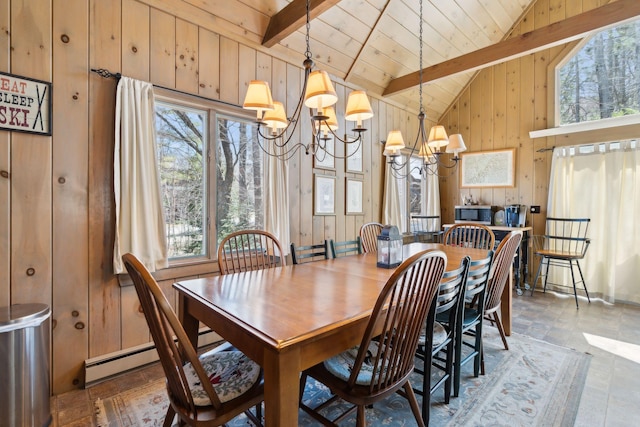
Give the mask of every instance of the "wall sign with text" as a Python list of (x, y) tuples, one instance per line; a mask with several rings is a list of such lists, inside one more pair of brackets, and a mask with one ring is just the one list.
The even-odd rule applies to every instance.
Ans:
[(51, 83), (4, 73), (0, 73), (0, 130), (20, 131), (45, 135), (51, 135)]

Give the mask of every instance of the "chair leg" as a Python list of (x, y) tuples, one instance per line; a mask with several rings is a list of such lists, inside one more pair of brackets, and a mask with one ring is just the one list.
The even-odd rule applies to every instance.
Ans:
[[(409, 402), (413, 414), (416, 421), (420, 427), (424, 427), (429, 424), (429, 405), (426, 412), (423, 410), (421, 415), (415, 394), (411, 385), (408, 380), (403, 387), (405, 392), (406, 397)], [(425, 396), (423, 396), (423, 401), (425, 400)]]
[(170, 405), (169, 404), (167, 411), (163, 424), (163, 427), (171, 427), (173, 423), (176, 413), (172, 406)]
[(497, 328), (498, 328), (501, 338), (505, 348), (505, 350), (509, 350), (505, 332), (500, 318), (497, 312), (494, 312), (492, 316)]
[(579, 260), (576, 260), (576, 264), (578, 268), (584, 289), (589, 303), (590, 303), (590, 297), (586, 286), (586, 282), (584, 280), (583, 274), (580, 267)]
[(543, 260), (546, 259), (546, 263), (545, 276), (544, 284), (543, 293), (546, 292), (546, 289), (549, 272), (550, 264), (550, 259), (546, 258), (543, 258)]
[(366, 427), (366, 422), (365, 407), (362, 405), (358, 405), (357, 408), (357, 412), (356, 423), (357, 427)]
[(453, 372), (454, 358), (454, 352), (455, 342), (452, 340), (447, 346), (446, 352), (447, 352), (446, 356), (445, 367), (447, 378), (445, 381), (445, 402), (447, 405), (450, 401), (450, 398), (452, 391)]
[(454, 391), (453, 396), (458, 397), (459, 395), (461, 379), (462, 347), (462, 333), (456, 333), (455, 341), (454, 362), (454, 378), (453, 385)]
[(423, 366), (423, 377), (422, 400), (422, 419), (426, 425), (428, 424), (431, 396), (431, 388), (430, 384), (431, 372), (431, 367), (433, 359), (433, 355), (430, 346), (429, 348), (425, 347), (424, 349)]
[(533, 296), (538, 279), (540, 275), (540, 273), (543, 263), (544, 258), (541, 258), (533, 284), (531, 291), (531, 296)]
[(475, 336), (475, 344), (474, 346), (477, 353), (474, 358), (474, 376), (477, 377), (479, 376), (481, 369), (482, 347), (482, 318), (481, 316), (480, 321), (476, 327)]
[(572, 281), (574, 293), (574, 296), (576, 304), (576, 308), (579, 309), (578, 301), (576, 284), (575, 277), (573, 269), (573, 262), (574, 261), (570, 260), (569, 261), (570, 266), (569, 266), (571, 274)]
[(484, 353), (482, 343), (481, 342), (480, 357), (480, 371), (481, 375), (485, 375)]

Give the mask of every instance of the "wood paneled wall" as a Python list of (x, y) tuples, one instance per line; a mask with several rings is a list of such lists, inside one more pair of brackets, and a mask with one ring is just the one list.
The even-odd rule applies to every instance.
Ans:
[[(116, 81), (91, 73), (90, 68), (102, 68), (188, 93), (239, 104), (251, 79), (269, 79), (276, 99), (284, 99), (291, 110), (301, 88), (302, 71), (299, 64), (288, 63), (220, 28), (213, 16), (196, 15), (188, 8), (178, 9), (165, 0), (0, 0), (0, 71), (53, 82), (53, 135), (49, 137), (0, 130), (0, 306), (31, 302), (50, 303), (53, 312), (52, 373), (54, 394), (83, 386), (83, 360), (149, 342), (149, 336), (133, 287), (121, 287), (111, 268), (114, 221), (112, 177)], [(536, 150), (559, 143), (553, 139), (531, 141), (528, 131), (547, 127), (547, 64), (562, 49), (554, 48), (481, 71), (441, 120), (450, 133), (462, 132), (470, 151), (517, 147), (516, 188), (473, 192), (484, 202), (499, 205), (518, 203), (546, 205), (550, 155)], [(313, 216), (313, 159), (300, 153), (290, 161), (291, 240), (301, 244), (354, 237), (362, 223), (381, 220), (383, 165), (381, 141), (391, 129), (401, 129), (409, 142), (413, 140), (417, 126), (416, 115), (383, 100), (371, 99), (376, 118), (369, 122), (364, 145), (364, 215), (344, 215), (346, 175), (344, 161), (337, 159), (335, 171), (323, 172), (337, 176), (336, 216)], [(605, 0), (539, 0), (515, 31), (525, 32), (597, 6)], [(460, 194), (455, 176), (441, 180), (443, 219), (450, 222)], [(164, 273), (160, 285), (175, 300), (171, 285), (176, 277)], [(348, 86), (335, 84), (340, 97), (339, 112), (344, 110)], [(299, 138), (309, 137), (309, 125), (303, 122)], [(211, 266), (204, 274), (215, 274), (216, 266)]]
[[(90, 68), (103, 68), (167, 88), (240, 105), (250, 79), (270, 80), (275, 98), (284, 99), (291, 110), (296, 103), (303, 76), (301, 64), (291, 64), (218, 32), (213, 17), (190, 18), (184, 11), (171, 9), (170, 3), (129, 0), (0, 0), (0, 71), (53, 82), (53, 135), (49, 137), (0, 130), (0, 211), (0, 306), (32, 302), (46, 303), (52, 307), (52, 381), (54, 394), (83, 386), (83, 361), (151, 341), (133, 286), (121, 287), (111, 268), (114, 223), (113, 174), (114, 113), (116, 81), (90, 72)], [(416, 126), (414, 114), (379, 99), (371, 99), (376, 118), (367, 123), (364, 146), (364, 174), (346, 174), (344, 160), (336, 160), (335, 170), (315, 171), (311, 157), (300, 153), (290, 161), (291, 240), (305, 245), (331, 238), (341, 240), (355, 237), (362, 223), (380, 220), (383, 176), (382, 141), (390, 128), (401, 128), (407, 136)], [(313, 176), (315, 172), (337, 176), (336, 216), (313, 216)], [(365, 179), (364, 215), (345, 215), (345, 180), (346, 176)], [(340, 101), (337, 110), (343, 112), (350, 87), (336, 83)], [(161, 282), (163, 289), (176, 301), (171, 285), (176, 278), (164, 272)], [(304, 121), (297, 139), (309, 138), (309, 124)], [(215, 274), (218, 265), (210, 265), (204, 274)]]
[[(470, 193), (483, 204), (502, 206), (512, 204), (541, 205), (542, 214), (528, 217), (536, 232), (543, 232), (547, 200), (551, 151), (538, 151), (555, 146), (580, 143), (580, 138), (545, 138), (531, 139), (528, 132), (553, 127), (553, 91), (553, 70), (556, 63), (570, 51), (566, 46), (559, 46), (493, 66), (480, 71), (440, 120), (450, 133), (462, 133), (469, 152), (511, 148), (516, 148), (515, 176), (515, 188), (463, 189), (459, 187), (459, 177), (454, 175), (441, 180), (441, 197), (443, 222), (452, 222), (454, 218), (453, 206), (461, 204), (460, 195)], [(606, 4), (609, 0), (537, 0), (513, 31), (512, 36), (522, 34)]]

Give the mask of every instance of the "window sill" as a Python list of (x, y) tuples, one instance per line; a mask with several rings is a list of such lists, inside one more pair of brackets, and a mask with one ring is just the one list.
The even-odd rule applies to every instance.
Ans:
[[(158, 282), (165, 281), (176, 281), (181, 279), (211, 276), (219, 274), (219, 269), (217, 261), (208, 261), (206, 262), (187, 264), (178, 264), (152, 273), (152, 275)], [(124, 287), (133, 286), (133, 283), (128, 274), (119, 274), (118, 277), (120, 287)]]
[(640, 125), (640, 114), (604, 119), (594, 121), (571, 124), (553, 128), (530, 131), (529, 135), (531, 139), (566, 135), (576, 133), (615, 128), (619, 128), (627, 126), (636, 126)]

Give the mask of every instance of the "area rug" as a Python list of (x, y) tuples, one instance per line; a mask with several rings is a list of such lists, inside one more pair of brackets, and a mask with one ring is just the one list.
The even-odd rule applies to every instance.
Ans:
[[(432, 396), (430, 425), (438, 426), (573, 426), (590, 361), (589, 355), (514, 333), (508, 340), (511, 350), (505, 352), (496, 329), (487, 326), (484, 339), (486, 375), (476, 378), (472, 376), (473, 362), (464, 366), (461, 392), (459, 398), (451, 398), (450, 404), (444, 404), (442, 387)], [(161, 426), (166, 412), (167, 402), (164, 380), (158, 380), (141, 387), (95, 402), (96, 426), (103, 427)], [(370, 426), (399, 426), (416, 425), (407, 401), (397, 394), (367, 409), (367, 418)], [(305, 401), (312, 404), (328, 397), (328, 389), (314, 381), (308, 381), (305, 391)], [(299, 425), (310, 426), (319, 424), (301, 411)], [(345, 404), (337, 402), (325, 409), (325, 413), (339, 412)], [(239, 416), (228, 426), (245, 426), (249, 424), (244, 416)], [(355, 425), (355, 419), (347, 418), (341, 425)], [(421, 384), (421, 379), (417, 377), (411, 380), (414, 385)]]

